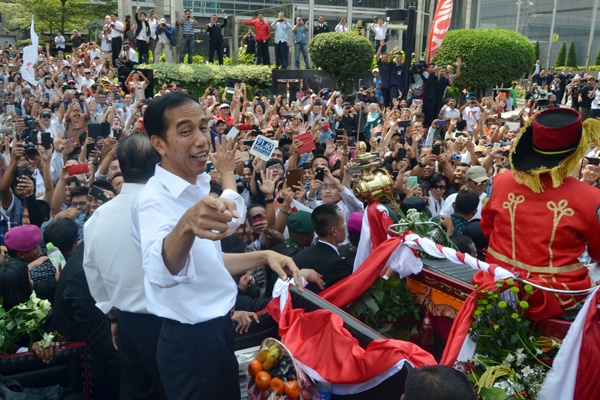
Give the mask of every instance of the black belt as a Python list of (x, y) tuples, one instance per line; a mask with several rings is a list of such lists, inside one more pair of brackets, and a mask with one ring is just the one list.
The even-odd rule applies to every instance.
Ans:
[(181, 36), (193, 36), (193, 34), (184, 34)]

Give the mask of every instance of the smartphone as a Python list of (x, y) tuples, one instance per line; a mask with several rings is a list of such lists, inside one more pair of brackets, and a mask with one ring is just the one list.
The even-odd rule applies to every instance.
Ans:
[(208, 161), (206, 165), (206, 172), (208, 173), (212, 170), (213, 166), (211, 161)]
[(402, 121), (398, 121), (398, 127), (401, 128), (405, 128), (411, 125), (411, 124), (410, 120), (400, 120)]
[(418, 178), (415, 176), (409, 176), (407, 179), (407, 183), (409, 188), (413, 189), (417, 187), (418, 185)]
[(265, 216), (262, 214), (257, 214), (252, 217), (253, 223), (254, 224), (265, 220)]
[(81, 164), (77, 164), (68, 166), (67, 168), (69, 176), (72, 176), (87, 173), (89, 172), (89, 166), (86, 162)]
[(344, 129), (337, 129), (335, 130), (336, 140), (340, 137), (338, 136), (344, 136), (345, 132)]
[(103, 149), (103, 143), (99, 143), (104, 140), (104, 137), (102, 136), (98, 136), (96, 139), (95, 144), (95, 148), (100, 151), (104, 150)]
[(243, 143), (244, 146), (249, 146), (249, 147), (253, 146), (253, 145), (255, 141), (256, 140), (247, 140), (243, 141)]
[(52, 137), (50, 132), (42, 132), (41, 135), (41, 142), (42, 146), (46, 149), (50, 149), (52, 147), (53, 141)]
[(503, 157), (508, 158), (510, 153), (510, 150), (505, 150), (503, 153)]
[(501, 147), (499, 146), (501, 146), (499, 142), (497, 142), (493, 144), (492, 149), (495, 150), (499, 148)]
[(446, 125), (447, 121), (445, 120), (441, 120), (437, 121), (435, 125), (439, 127), (444, 126)]
[(105, 194), (101, 189), (94, 185), (90, 188), (89, 194), (93, 197), (105, 203), (109, 201), (108, 197)]
[(286, 185), (288, 188), (292, 188), (293, 192), (299, 190), (293, 187), (295, 186), (302, 186), (304, 170), (304, 168), (302, 168), (298, 169), (290, 170), (286, 171)]
[(434, 144), (432, 147), (432, 154), (439, 156), (441, 153), (441, 145), (439, 144)]
[(10, 114), (15, 113), (15, 105), (11, 104), (8, 104), (6, 110), (7, 114)]
[(414, 105), (417, 106), (422, 106), (422, 100), (420, 99), (414, 99), (413, 102)]
[(118, 103), (117, 106), (118, 109), (124, 109), (124, 104), (122, 103)]
[(350, 147), (354, 147), (356, 144), (356, 138), (354, 137), (349, 137), (348, 140), (348, 146)]
[(243, 162), (249, 161), (250, 159), (250, 154), (246, 151), (240, 153), (240, 160)]
[(401, 149), (398, 149), (395, 159), (396, 162), (400, 161), (406, 158), (407, 150), (403, 148), (399, 148)]
[(406, 143), (406, 139), (405, 137), (401, 137), (398, 139), (398, 143), (402, 145), (403, 147)]
[(86, 145), (86, 159), (89, 158), (89, 157), (94, 149), (96, 148), (96, 144), (95, 142), (91, 142)]
[(324, 179), (324, 168), (320, 167), (322, 168), (317, 168), (316, 171), (315, 178), (316, 180), (320, 180), (322, 182)]

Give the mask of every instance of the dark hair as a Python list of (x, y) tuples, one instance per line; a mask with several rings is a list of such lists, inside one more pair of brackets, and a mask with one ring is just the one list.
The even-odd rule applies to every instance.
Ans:
[(190, 12), (191, 14), (191, 10), (190, 9), (186, 9), (185, 11), (184, 9), (184, 15), (186, 12)]
[(339, 209), (337, 205), (333, 204), (323, 204), (314, 209), (311, 215), (311, 219), (315, 233), (320, 237), (324, 237), (328, 235), (328, 231), (333, 227), (338, 225), (341, 217), (338, 213)]
[(46, 201), (37, 198), (36, 202), (45, 221), (49, 220), (51, 211), (50, 206)]
[(465, 374), (448, 366), (440, 365), (434, 366), (427, 366), (412, 370), (408, 375), (405, 382), (404, 395), (404, 400), (476, 400), (474, 389)]
[(65, 257), (67, 257), (71, 254), (79, 236), (78, 227), (76, 222), (69, 218), (54, 221), (47, 225), (44, 231), (43, 239), (45, 243), (51, 243), (58, 248)]
[(234, 236), (228, 236), (221, 240), (221, 249), (223, 253), (244, 253), (248, 252), (247, 245), (241, 237), (233, 235)]
[(160, 155), (152, 145), (148, 136), (144, 133), (139, 133), (128, 136), (120, 140), (117, 150), (117, 156), (120, 168), (122, 172), (125, 183), (146, 183), (154, 174), (156, 164), (160, 161)]
[(467, 126), (467, 121), (461, 119), (461, 120), (457, 122), (456, 126), (456, 130), (459, 131), (460, 131), (464, 130)]
[(459, 191), (455, 199), (454, 206), (454, 213), (463, 215), (467, 215), (477, 210), (479, 203), (479, 197), (476, 193), (468, 189), (464, 189)]
[(221, 196), (223, 192), (223, 190), (222, 186), (217, 183), (216, 181), (211, 181), (210, 184), (210, 193), (213, 193), (219, 195), (217, 196)]
[(112, 16), (118, 17), (118, 14), (115, 12), (110, 13), (111, 17)]
[(108, 180), (104, 179), (98, 179), (94, 181), (93, 186), (95, 186), (101, 189), (108, 190), (116, 194), (114, 187), (112, 185)]
[(263, 15), (265, 14), (261, 11), (259, 11), (258, 10), (257, 15)]
[(70, 193), (72, 199), (75, 197), (85, 196), (87, 197), (89, 189), (86, 187), (82, 186), (78, 186), (78, 187), (73, 188)]
[(450, 238), (459, 251), (466, 254), (470, 254), (471, 252), (471, 245), (475, 246), (474, 245), (474, 241), (469, 237), (463, 234)]
[(318, 159), (324, 159), (327, 163), (328, 166), (329, 164), (329, 159), (325, 156), (322, 154), (316, 154), (311, 161), (311, 168), (314, 167), (315, 161)]
[(155, 97), (149, 104), (144, 115), (144, 125), (150, 138), (155, 135), (164, 140), (166, 140), (166, 132), (168, 128), (165, 116), (166, 112), (174, 108), (176, 108), (188, 103), (197, 103), (190, 95), (178, 91), (169, 93), (163, 96)]
[(447, 187), (449, 184), (449, 182), (445, 175), (439, 172), (434, 172), (428, 182), (430, 188), (432, 185), (436, 185), (441, 182), (445, 183)]
[(0, 264), (0, 297), (2, 300), (2, 305), (6, 312), (8, 311), (17, 305), (27, 301), (32, 293), (32, 289), (27, 265), (20, 261), (7, 261), (7, 262)]

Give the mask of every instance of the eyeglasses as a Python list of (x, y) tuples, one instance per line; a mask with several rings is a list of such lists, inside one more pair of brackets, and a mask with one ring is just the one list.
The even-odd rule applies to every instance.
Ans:
[(481, 182), (479, 182), (479, 183), (472, 180), (470, 181), (472, 182), (477, 186), (483, 186), (488, 185), (489, 181), (490, 180), (485, 180)]
[(280, 165), (273, 165), (267, 168), (267, 169), (276, 171), (279, 170), (283, 170), (283, 167)]
[(321, 189), (324, 191), (336, 191), (336, 185), (332, 184), (329, 185), (325, 184), (321, 186)]
[(89, 203), (86, 201), (83, 201), (79, 202), (73, 202), (70, 204), (74, 207), (83, 207), (87, 205)]
[(431, 188), (432, 189), (446, 190), (447, 187), (444, 185), (432, 185)]

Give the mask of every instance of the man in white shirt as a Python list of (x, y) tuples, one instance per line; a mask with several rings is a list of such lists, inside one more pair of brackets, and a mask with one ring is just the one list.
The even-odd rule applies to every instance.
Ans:
[(343, 33), (348, 33), (349, 31), (348, 27), (346, 26), (346, 22), (344, 18), (341, 18), (337, 26), (336, 24), (335, 30), (336, 32)]
[(102, 50), (97, 46), (96, 42), (92, 41), (91, 43), (90, 41), (90, 46), (87, 52), (89, 59), (92, 60), (96, 58), (94, 57), (100, 57), (102, 54)]
[(474, 131), (473, 126), (476, 122), (480, 120), (482, 112), (476, 97), (475, 93), (469, 93), (466, 97), (467, 103), (465, 107), (462, 112), (462, 117), (467, 123), (466, 127), (468, 132), (472, 137)]
[(122, 22), (118, 21), (118, 17), (117, 13), (112, 12), (110, 16), (111, 21), (110, 26), (111, 29), (110, 34), (111, 43), (112, 61), (113, 66), (116, 66), (115, 62), (121, 50), (122, 46), (122, 41), (124, 29)]
[(102, 31), (99, 36), (99, 39), (101, 39), (101, 49), (104, 53), (102, 55), (104, 59), (112, 59), (111, 53), (112, 49), (111, 40), (111, 23), (112, 23), (110, 15), (105, 15), (105, 23)]
[(112, 200), (96, 210), (84, 227), (85, 244), (83, 266), (91, 294), (100, 310), (109, 316), (112, 328), (118, 327), (118, 345), (121, 367), (120, 392), (122, 398), (134, 399), (138, 398), (161, 399), (165, 398), (156, 362), (156, 350), (162, 319), (149, 313), (147, 309), (143, 283), (144, 275), (141, 258), (131, 238), (131, 205), (135, 197), (154, 173), (155, 166), (160, 160), (147, 135), (132, 135), (120, 140), (117, 155), (124, 181), (120, 194)]
[(224, 191), (220, 198), (209, 196), (210, 178), (206, 171), (211, 144), (207, 118), (197, 118), (202, 108), (193, 98), (181, 92), (173, 92), (153, 100), (148, 107), (144, 122), (154, 148), (159, 152), (161, 158), (154, 175), (140, 192), (132, 207), (132, 238), (141, 255), (145, 276), (144, 284), (148, 311), (164, 318), (157, 349), (157, 362), (166, 395), (170, 398), (236, 399), (240, 398), (237, 361), (233, 351), (233, 329), (231, 323), (231, 314), (238, 288), (233, 278), (261, 265), (267, 264), (284, 280), (291, 274), (297, 283), (301, 281), (300, 272), (291, 259), (271, 251), (260, 251), (242, 254), (222, 254), (219, 240), (234, 232), (245, 217), (245, 205), (242, 197), (237, 193), (233, 170), (235, 157), (232, 142), (218, 147), (216, 153), (209, 156), (213, 165), (221, 174)]
[(380, 46), (382, 41), (383, 41), (382, 53), (386, 52), (388, 46), (385, 44), (387, 31), (387, 22), (384, 22), (383, 18), (379, 17), (376, 24), (371, 24), (371, 29), (375, 34), (375, 52), (377, 52)]
[(156, 30), (156, 26), (157, 28), (158, 21), (156, 17), (154, 9), (149, 11), (149, 16), (147, 20), (149, 28), (150, 36), (148, 40), (148, 49), (153, 55), (153, 59), (155, 55), (154, 53), (157, 41)]
[(292, 27), (285, 17), (284, 13), (280, 12), (278, 15), (278, 19), (274, 21), (271, 25), (275, 33), (274, 41), (276, 62), (276, 68), (288, 69), (288, 56), (289, 48), (288, 46), (289, 38)]
[[(481, 219), (481, 212), (483, 204), (483, 200), (485, 199), (490, 178), (484, 168), (480, 166), (472, 166), (467, 171), (465, 176), (467, 187), (478, 195), (480, 199), (476, 215), (471, 219)], [(447, 197), (441, 210), (439, 215), (452, 215), (454, 211), (453, 207), (457, 194), (456, 192)]]
[(57, 31), (57, 32), (56, 36), (54, 40), (57, 51), (65, 51), (65, 39), (61, 31)]

